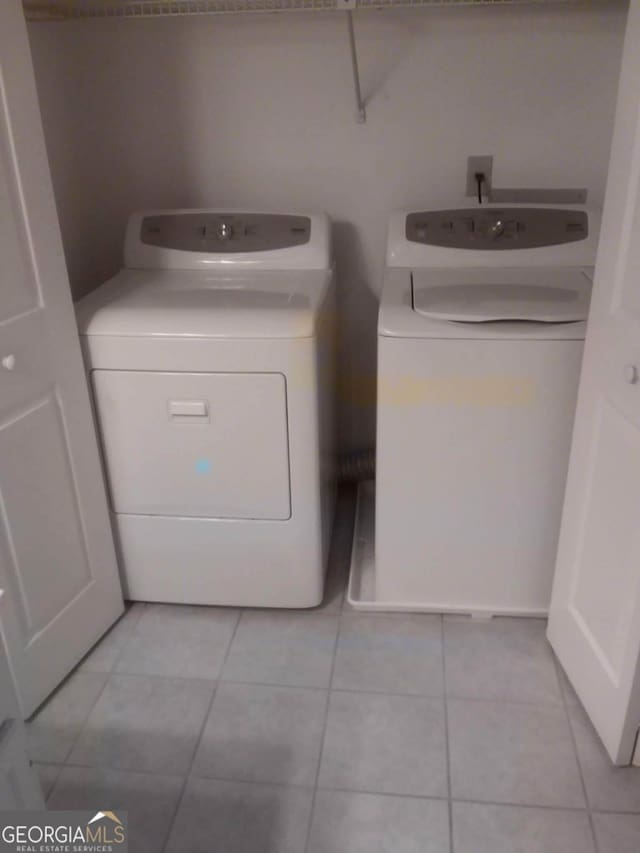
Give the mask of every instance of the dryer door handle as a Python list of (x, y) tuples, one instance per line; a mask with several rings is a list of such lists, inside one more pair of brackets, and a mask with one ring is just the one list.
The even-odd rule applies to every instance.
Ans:
[(168, 404), (168, 410), (171, 418), (183, 418), (208, 419), (209, 413), (207, 400), (170, 400)]

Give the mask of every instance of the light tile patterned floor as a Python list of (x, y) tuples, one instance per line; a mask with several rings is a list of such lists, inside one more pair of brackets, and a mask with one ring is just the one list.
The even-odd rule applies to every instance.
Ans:
[(543, 621), (507, 619), (480, 622), (460, 617), (358, 614), (343, 601), (353, 520), (353, 494), (341, 494), (325, 602), (311, 612), (262, 611), (135, 604), (29, 723), (30, 748), (51, 808), (128, 809), (133, 853), (511, 853), (634, 853), (640, 851), (640, 769), (613, 769), (545, 640)]

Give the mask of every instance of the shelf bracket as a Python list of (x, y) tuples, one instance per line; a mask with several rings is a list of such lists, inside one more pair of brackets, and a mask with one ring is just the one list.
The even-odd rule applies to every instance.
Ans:
[(361, 89), (353, 18), (353, 11), (356, 7), (356, 0), (338, 0), (338, 6), (346, 11), (348, 34), (352, 66), (354, 91), (357, 111), (356, 115), (358, 123), (362, 124), (366, 122), (366, 111)]

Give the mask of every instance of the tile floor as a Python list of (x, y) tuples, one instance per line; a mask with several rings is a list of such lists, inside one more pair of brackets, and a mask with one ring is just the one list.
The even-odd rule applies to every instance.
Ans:
[(611, 768), (577, 699), (554, 661), (539, 620), (498, 619), (483, 622), (457, 617), (358, 614), (343, 601), (353, 518), (353, 495), (341, 494), (325, 602), (318, 610), (299, 613), (135, 604), (29, 723), (31, 752), (52, 808), (128, 809), (133, 853), (501, 853), (636, 853), (640, 850), (640, 769)]

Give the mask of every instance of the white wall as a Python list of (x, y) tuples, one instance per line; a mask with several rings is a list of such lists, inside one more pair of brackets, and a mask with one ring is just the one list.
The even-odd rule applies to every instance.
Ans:
[(467, 154), (494, 154), (494, 186), (587, 186), (592, 200), (602, 201), (625, 16), (624, 5), (608, 2), (599, 8), (480, 7), (358, 13), (356, 24), (368, 118), (366, 125), (356, 124), (345, 19), (338, 13), (31, 24), (30, 33), (47, 141), (71, 281), (78, 296), (117, 270), (127, 212), (143, 206), (223, 206), (327, 210), (334, 219), (339, 276), (342, 341), (341, 438), (343, 447), (370, 445), (374, 436), (375, 328), (387, 213), (394, 208), (426, 208), (455, 203), (463, 191)]

